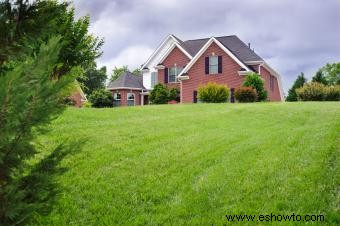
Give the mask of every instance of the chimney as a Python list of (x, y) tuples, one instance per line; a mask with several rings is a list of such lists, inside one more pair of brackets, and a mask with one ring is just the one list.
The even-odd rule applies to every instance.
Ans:
[(252, 43), (248, 43), (248, 46), (250, 50), (251, 44)]

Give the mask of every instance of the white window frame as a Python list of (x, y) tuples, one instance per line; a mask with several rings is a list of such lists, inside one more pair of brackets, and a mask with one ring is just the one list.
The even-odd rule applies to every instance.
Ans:
[(151, 72), (151, 88), (152, 88), (157, 84), (158, 80), (158, 72)]
[[(134, 102), (133, 106), (135, 106), (135, 94), (130, 92), (128, 93), (127, 94), (127, 104), (128, 102), (133, 100), (133, 104)], [(132, 94), (133, 98), (134, 99), (129, 99), (129, 94)], [(129, 105), (128, 104), (128, 106), (129, 106)]]
[[(168, 68), (168, 83), (178, 83), (177, 78), (179, 74), (180, 74), (183, 69), (183, 67), (173, 66), (175, 67), (172, 67)], [(175, 69), (175, 81), (170, 81), (170, 77), (171, 75), (170, 73), (171, 69)]]
[[(117, 106), (121, 106), (121, 93), (119, 92), (115, 92), (113, 96), (114, 101), (114, 105)], [(117, 97), (119, 93), (119, 98), (117, 98)], [(119, 104), (117, 104), (118, 101)]]
[[(213, 56), (209, 56), (209, 74), (218, 74), (218, 56), (214, 55)], [(216, 59), (216, 64), (212, 64), (211, 62), (213, 57), (214, 58)], [(212, 67), (216, 67), (216, 72), (212, 72)]]

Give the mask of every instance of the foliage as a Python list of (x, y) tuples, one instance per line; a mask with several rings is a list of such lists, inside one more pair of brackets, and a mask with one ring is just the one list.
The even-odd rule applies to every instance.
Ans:
[(315, 82), (320, 83), (326, 85), (328, 84), (328, 80), (327, 82), (325, 75), (324, 77), (323, 73), (321, 69), (317, 71), (315, 75), (312, 79), (312, 82)]
[[(35, 177), (36, 172), (26, 164), (37, 152), (34, 145), (33, 140), (38, 132), (42, 132), (43, 126), (49, 123), (64, 110), (63, 99), (67, 97), (74, 88), (74, 80), (80, 70), (72, 69), (65, 77), (55, 80), (51, 80), (51, 74), (58, 61), (58, 54), (60, 50), (60, 38), (52, 38), (47, 45), (43, 44), (35, 57), (28, 57), (22, 62), (17, 62), (13, 69), (0, 76), (0, 153), (0, 224), (3, 225), (19, 223), (23, 222), (27, 216), (38, 209), (33, 203), (38, 200), (38, 194), (34, 194), (34, 184), (43, 181)], [(49, 193), (45, 190), (45, 194), (41, 194), (40, 198)], [(46, 203), (49, 197), (44, 197)], [(46, 187), (41, 189), (51, 189)]]
[(312, 83), (307, 83), (302, 87), (297, 89), (296, 92), (300, 101), (340, 101), (340, 85), (332, 86), (327, 86), (323, 84), (315, 82), (310, 82)]
[[(112, 74), (110, 80), (113, 81), (114, 81), (120, 76), (124, 73), (129, 71), (128, 67), (129, 66), (125, 65), (121, 67), (116, 67), (116, 65), (112, 72)], [(132, 71), (133, 76), (134, 75), (139, 76), (141, 75), (141, 70), (138, 68), (137, 68)]]
[(302, 87), (307, 81), (308, 80), (304, 77), (304, 73), (302, 71), (300, 75), (299, 74), (293, 85), (289, 90), (288, 93), (288, 97), (287, 95), (286, 101), (291, 101), (289, 102), (296, 101), (297, 101), (297, 98), (296, 89)]
[(166, 104), (169, 100), (169, 92), (167, 88), (167, 87), (160, 83), (158, 84), (156, 84), (151, 92), (150, 91), (149, 99), (152, 104)]
[(141, 75), (141, 69), (137, 68), (133, 70), (132, 73), (133, 74), (137, 76)]
[(106, 72), (106, 68), (104, 65), (103, 67), (99, 69), (93, 68), (87, 70), (84, 75), (80, 82), (84, 84), (84, 89), (85, 94), (89, 95), (94, 91), (98, 89), (101, 89), (105, 88), (105, 84), (107, 77)]
[(168, 97), (168, 101), (176, 100), (174, 101), (180, 102), (180, 92), (178, 88), (173, 88), (168, 91), (169, 92)]
[(238, 101), (242, 103), (251, 102), (255, 102), (257, 99), (257, 94), (255, 89), (251, 87), (239, 87), (235, 92), (235, 97)]
[(0, 61), (0, 72), (7, 69), (3, 66), (8, 62), (14, 60), (19, 60), (23, 58), (28, 54), (33, 55), (37, 53), (41, 44), (45, 42), (52, 36), (61, 35), (60, 49), (57, 62), (58, 63), (54, 68), (53, 73), (53, 77), (60, 77), (68, 73), (74, 66), (81, 66), (84, 70), (93, 67), (95, 59), (101, 55), (100, 49), (103, 44), (103, 40), (88, 34), (89, 23), (89, 17), (83, 17), (76, 20), (74, 14), (74, 9), (69, 7), (69, 3), (51, 0), (43, 1), (39, 1), (17, 0), (13, 1), (9, 0), (5, 0), (0, 2)]
[(243, 86), (249, 87), (253, 87), (256, 91), (258, 96), (257, 101), (266, 101), (267, 99), (267, 92), (264, 87), (264, 82), (262, 78), (261, 78), (259, 74), (252, 72), (254, 73), (250, 73), (247, 75), (243, 84)]
[(310, 82), (312, 83), (306, 83), (303, 87), (296, 89), (297, 97), (298, 95), (298, 100), (303, 101), (321, 101), (324, 99), (324, 95), (325, 85), (320, 83), (314, 82)]
[(90, 102), (92, 103), (92, 107), (98, 108), (109, 107), (113, 107), (113, 97), (111, 92), (107, 90), (103, 89), (97, 89), (99, 90), (95, 90), (89, 97)]
[(321, 70), (326, 79), (328, 83), (328, 85), (340, 85), (340, 62), (336, 62), (338, 63), (329, 64), (329, 63), (325, 65), (325, 66), (321, 68)]
[(125, 66), (119, 67), (117, 67), (115, 66), (112, 72), (111, 79), (109, 80), (114, 81), (120, 76), (124, 73), (128, 71), (128, 67), (126, 64)]
[(327, 101), (340, 101), (340, 85), (336, 85), (334, 86), (326, 86), (324, 89), (324, 100)]
[(202, 102), (211, 103), (218, 103), (227, 102), (228, 100), (229, 94), (229, 90), (227, 86), (209, 82), (209, 83), (203, 86), (200, 86), (198, 89), (198, 97)]
[[(142, 108), (92, 109), (67, 109), (63, 115), (51, 125), (52, 130), (47, 134), (40, 136), (37, 142), (53, 146), (61, 139), (75, 139), (83, 134), (88, 134), (88, 141), (79, 154), (65, 158), (62, 165), (69, 168), (68, 172), (58, 177), (64, 192), (54, 205), (54, 211), (47, 215), (37, 214), (31, 219), (32, 225), (78, 225), (135, 225), (151, 223), (155, 225), (229, 225), (224, 214), (255, 213), (259, 211), (278, 213), (287, 212), (291, 214), (292, 210), (298, 209), (300, 215), (322, 213), (325, 217), (325, 222), (314, 222), (309, 225), (339, 225), (339, 201), (334, 195), (338, 194), (339, 168), (339, 118), (340, 104), (332, 102), (296, 103), (276, 103), (268, 102), (259, 104), (211, 104), (207, 107), (203, 104), (165, 105), (154, 105)], [(299, 222), (275, 222), (271, 225), (295, 225)], [(243, 225), (258, 225), (250, 222)], [(137, 217), (130, 217), (137, 213)]]
[(70, 106), (75, 106), (76, 105), (76, 101), (71, 97), (66, 97), (63, 101), (64, 104)]

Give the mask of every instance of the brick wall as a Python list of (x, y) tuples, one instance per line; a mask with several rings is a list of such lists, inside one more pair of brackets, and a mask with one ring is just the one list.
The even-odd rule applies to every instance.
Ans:
[(280, 93), (279, 89), (278, 82), (277, 78), (274, 76), (272, 76), (273, 80), (273, 86), (271, 90), (270, 87), (270, 74), (268, 70), (263, 67), (262, 66), (260, 70), (261, 76), (265, 82), (265, 89), (266, 89), (268, 93), (268, 97), (269, 101), (281, 101)]
[[(183, 68), (187, 65), (190, 60), (179, 48), (175, 47), (171, 52), (164, 60), (162, 63), (166, 68), (174, 67), (176, 65), (175, 64), (179, 67), (183, 67)], [(160, 70), (158, 70), (158, 82), (164, 84), (165, 84), (164, 69)], [(179, 83), (168, 83), (165, 85), (169, 88), (174, 88), (172, 87), (180, 88), (180, 87)]]
[(127, 106), (127, 94), (130, 93), (134, 93), (135, 95), (135, 105), (141, 105), (141, 97), (140, 92), (141, 91), (137, 90), (122, 89), (118, 90), (111, 90), (113, 96), (114, 94), (114, 93), (118, 92), (122, 95), (121, 96), (120, 106)]
[[(238, 71), (240, 70), (241, 66), (239, 65), (216, 44), (212, 43), (208, 48), (202, 55), (188, 71), (189, 79), (182, 82), (182, 95), (181, 93), (183, 103), (193, 103), (193, 92), (201, 85), (207, 84), (209, 82), (214, 82), (220, 84), (224, 84), (231, 88), (236, 88), (240, 87), (243, 81), (243, 76), (238, 75)], [(222, 73), (213, 75), (205, 74), (205, 58), (212, 55), (213, 52), (217, 56), (222, 56)]]

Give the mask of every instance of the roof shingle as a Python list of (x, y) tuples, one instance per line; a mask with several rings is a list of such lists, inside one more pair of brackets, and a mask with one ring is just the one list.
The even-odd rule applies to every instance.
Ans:
[(128, 71), (124, 73), (115, 80), (110, 82), (107, 88), (109, 89), (122, 88), (128, 88), (141, 89), (145, 89), (145, 87), (143, 85), (143, 79), (141, 75), (135, 75)]

